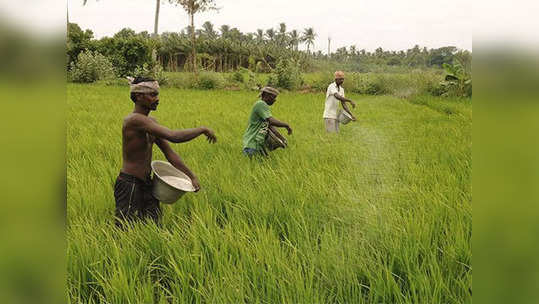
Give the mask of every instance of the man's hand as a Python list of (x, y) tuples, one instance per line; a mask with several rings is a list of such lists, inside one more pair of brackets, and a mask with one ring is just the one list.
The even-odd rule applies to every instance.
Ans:
[(204, 127), (204, 131), (203, 133), (206, 137), (209, 143), (214, 143), (218, 140), (217, 139), (214, 133), (211, 129)]
[(356, 117), (354, 115), (350, 115), (352, 116), (352, 121), (357, 121)]
[(292, 133), (292, 128), (291, 127), (287, 125), (285, 128), (287, 129), (288, 135), (291, 135)]
[(354, 102), (350, 100), (350, 102), (353, 108), (357, 107), (356, 106), (355, 102)]
[(197, 177), (193, 177), (192, 179), (191, 177), (191, 181), (193, 186), (195, 190), (195, 192), (198, 192), (199, 191), (201, 187)]

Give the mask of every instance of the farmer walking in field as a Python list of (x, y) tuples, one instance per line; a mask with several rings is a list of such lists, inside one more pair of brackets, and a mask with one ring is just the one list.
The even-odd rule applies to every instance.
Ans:
[(171, 164), (189, 177), (196, 192), (201, 188), (197, 177), (184, 163), (176, 152), (169, 146), (169, 141), (175, 143), (187, 142), (203, 134), (210, 143), (216, 143), (216, 138), (213, 131), (205, 127), (180, 130), (171, 130), (159, 124), (149, 113), (156, 110), (159, 103), (159, 83), (153, 79), (137, 77), (136, 79), (130, 78), (130, 97), (134, 104), (134, 111), (124, 118), (122, 129), (122, 153), (123, 165), (114, 185), (114, 193), (116, 204), (116, 224), (121, 226), (121, 220), (150, 219), (158, 223), (161, 216), (159, 201), (152, 196), (151, 165), (153, 143), (157, 145)]
[(267, 155), (267, 151), (265, 147), (265, 141), (269, 129), (282, 141), (287, 142), (274, 127), (279, 127), (286, 128), (288, 132), (288, 136), (292, 134), (292, 129), (289, 125), (274, 118), (271, 113), (270, 106), (274, 104), (279, 93), (277, 89), (270, 87), (264, 87), (261, 91), (260, 100), (256, 101), (252, 108), (248, 123), (248, 126), (243, 137), (243, 153), (251, 158), (254, 155)]
[(327, 89), (326, 94), (325, 107), (324, 111), (323, 116), (325, 123), (325, 127), (327, 132), (333, 132), (337, 133), (339, 131), (338, 110), (338, 105), (340, 101), (343, 109), (351, 116), (353, 121), (357, 121), (355, 117), (350, 111), (346, 104), (346, 102), (352, 103), (351, 104), (354, 109), (356, 105), (352, 100), (345, 98), (344, 88), (341, 86), (344, 82), (344, 72), (340, 71), (336, 71), (334, 74), (336, 80), (330, 84)]

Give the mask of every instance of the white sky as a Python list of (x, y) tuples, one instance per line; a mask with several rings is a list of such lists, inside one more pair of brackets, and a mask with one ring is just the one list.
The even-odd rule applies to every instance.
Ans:
[[(374, 1), (354, 0), (329, 1), (315, 0), (216, 0), (217, 6), (222, 8), (217, 12), (213, 11), (195, 15), (195, 25), (198, 29), (203, 22), (210, 21), (217, 28), (224, 24), (237, 28), (243, 32), (254, 32), (258, 29), (278, 28), (280, 22), (286, 23), (288, 31), (295, 29), (302, 30), (306, 27), (313, 27), (318, 35), (314, 48), (327, 53), (327, 36), (332, 36), (331, 47), (332, 51), (339, 47), (354, 45), (359, 49), (364, 48), (371, 51), (380, 46), (385, 49), (394, 50), (408, 49), (417, 44), (431, 48), (451, 45), (470, 50), (472, 46), (472, 13), (469, 0), (378, 0)], [(96, 37), (111, 36), (124, 27), (129, 27), (138, 32), (145, 30), (151, 33), (153, 29), (156, 0), (89, 0), (85, 7), (80, 0), (68, 0), (70, 22), (78, 23), (83, 29), (90, 28)], [(168, 3), (168, 0), (162, 0), (158, 32), (171, 31), (179, 31), (188, 25), (188, 15), (180, 8)]]
[[(374, 50), (378, 46), (390, 50), (408, 49), (416, 44), (430, 48), (451, 45), (470, 50), (472, 46), (472, 33), (477, 46), (493, 42), (503, 46), (515, 45), (526, 47), (539, 48), (539, 37), (537, 33), (539, 20), (536, 16), (539, 9), (539, 1), (533, 0), (350, 0), (333, 1), (312, 0), (215, 0), (222, 9), (218, 12), (210, 12), (196, 16), (196, 27), (209, 20), (217, 27), (224, 24), (239, 28), (243, 32), (253, 32), (258, 28), (266, 29), (272, 27), (277, 28), (280, 22), (285, 22), (290, 30), (313, 26), (319, 37), (315, 42), (315, 49), (327, 52), (327, 36), (332, 36), (332, 50), (342, 46), (356, 45), (358, 49)], [(153, 31), (155, 0), (88, 0), (87, 6), (82, 6), (82, 0), (68, 0), (71, 21), (77, 23), (84, 29), (92, 29), (96, 37), (110, 36), (126, 26), (138, 31)], [(0, 20), (39, 34), (65, 34), (66, 2), (55, 0), (0, 0)], [(188, 20), (186, 14), (180, 9), (169, 4), (167, 0), (162, 1), (159, 31), (177, 31), (186, 27)]]
[[(537, 33), (539, 20), (536, 16), (539, 9), (539, 1), (531, 0), (347, 0), (336, 1), (305, 0), (216, 0), (218, 6), (223, 7), (220, 11), (196, 15), (196, 27), (209, 20), (217, 27), (224, 24), (239, 28), (243, 32), (253, 32), (258, 28), (266, 29), (272, 27), (277, 28), (280, 22), (285, 22), (290, 30), (313, 26), (319, 37), (315, 42), (315, 48), (326, 52), (328, 35), (332, 36), (332, 50), (342, 46), (356, 45), (358, 49), (374, 50), (378, 46), (391, 50), (407, 49), (416, 44), (430, 48), (451, 45), (470, 50), (472, 46), (472, 31), (476, 43), (493, 42), (503, 45), (520, 44), (524, 46), (539, 47), (539, 37)], [(96, 37), (110, 36), (126, 26), (138, 31), (153, 31), (155, 0), (88, 0), (88, 4), (83, 7), (82, 0), (67, 0), (71, 21), (78, 23), (83, 29), (91, 28)], [(66, 1), (50, 0), (0, 0), (0, 19), (36, 33), (57, 34), (65, 31)], [(188, 20), (186, 14), (180, 9), (169, 4), (167, 0), (162, 1), (159, 31), (177, 31), (186, 27)]]

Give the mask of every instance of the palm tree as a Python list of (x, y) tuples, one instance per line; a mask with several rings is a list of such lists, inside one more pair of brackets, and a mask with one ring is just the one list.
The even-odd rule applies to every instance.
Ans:
[(280, 46), (284, 47), (286, 44), (287, 37), (286, 32), (286, 24), (284, 23), (280, 23), (279, 26), (279, 30), (276, 36), (278, 42)]
[(273, 28), (271, 28), (266, 30), (266, 35), (271, 43), (272, 42), (273, 42), (275, 38), (275, 32)]
[(257, 32), (255, 34), (255, 39), (258, 44), (259, 42), (259, 44), (264, 42), (264, 31), (261, 29), (257, 29)]
[(351, 55), (354, 56), (356, 56), (357, 52), (356, 46), (355, 45), (351, 45), (353, 46), (350, 46), (349, 50)]
[(169, 0), (169, 2), (174, 3), (181, 6), (188, 14), (190, 18), (191, 37), (192, 47), (192, 66), (196, 78), (198, 74), (196, 59), (196, 41), (194, 21), (194, 15), (197, 13), (206, 11), (211, 10), (217, 10), (217, 7), (215, 5), (215, 0)]
[(225, 38), (227, 37), (230, 30), (230, 27), (227, 25), (223, 25), (220, 27), (221, 37)]
[(202, 32), (205, 35), (209, 38), (211, 39), (215, 39), (217, 37), (217, 33), (214, 29), (213, 25), (210, 21), (206, 21), (202, 26), (203, 29)]
[(289, 34), (289, 41), (290, 45), (293, 49), (297, 51), (300, 40), (300, 38), (299, 34), (297, 30), (292, 30)]
[(310, 46), (314, 46), (314, 41), (317, 35), (314, 31), (314, 28), (310, 27), (311, 28), (305, 28), (303, 33), (302, 40), (307, 46), (307, 51), (310, 52), (309, 49)]
[(280, 23), (279, 26), (279, 33), (282, 34), (286, 33), (286, 24), (284, 23)]

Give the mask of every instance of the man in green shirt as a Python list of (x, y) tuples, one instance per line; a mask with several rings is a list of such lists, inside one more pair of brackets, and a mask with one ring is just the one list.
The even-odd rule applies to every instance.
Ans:
[(274, 127), (282, 127), (287, 129), (288, 135), (292, 135), (292, 128), (286, 123), (273, 118), (269, 107), (274, 104), (279, 93), (277, 89), (270, 87), (264, 87), (261, 92), (261, 100), (256, 101), (252, 109), (249, 119), (249, 123), (243, 137), (243, 153), (248, 156), (251, 157), (258, 154), (267, 155), (267, 152), (264, 146), (266, 136), (268, 129), (272, 129), (277, 136), (281, 137), (281, 140), (285, 141), (280, 134), (274, 130)]

